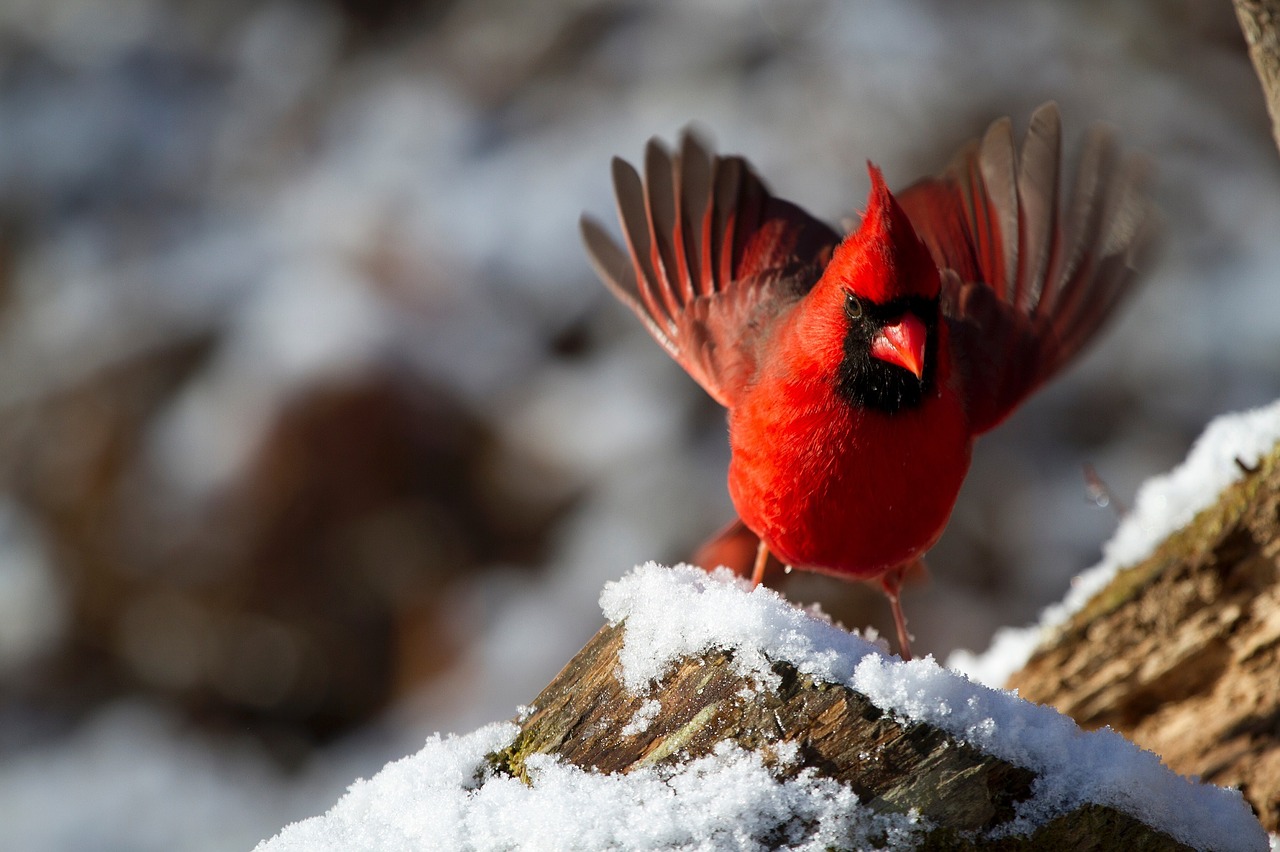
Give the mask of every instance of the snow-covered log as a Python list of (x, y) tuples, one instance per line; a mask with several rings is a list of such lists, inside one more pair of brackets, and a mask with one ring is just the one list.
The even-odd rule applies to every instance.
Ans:
[(468, 737), (440, 740), (353, 789), (327, 816), (292, 826), (262, 849), (274, 851), (334, 849), (903, 849), (1038, 848), (1266, 850), (1267, 838), (1238, 791), (1222, 789), (1179, 776), (1114, 731), (1085, 732), (1057, 711), (973, 682), (926, 659), (908, 662), (763, 588), (753, 590), (726, 572), (709, 575), (696, 568), (647, 565), (606, 588), (601, 601), (608, 623), (524, 713), (519, 725), (494, 725)]
[(625, 772), (648, 766), (675, 766), (713, 753), (727, 744), (759, 752), (781, 777), (794, 777), (809, 767), (850, 787), (871, 811), (905, 814), (914, 810), (934, 824), (962, 830), (988, 830), (1012, 821), (1018, 803), (1028, 798), (1036, 773), (977, 750), (933, 726), (896, 718), (847, 686), (814, 679), (783, 660), (772, 664), (767, 684), (733, 666), (735, 651), (715, 649), (682, 659), (645, 690), (632, 692), (614, 673), (626, 641), (626, 624), (605, 626), (539, 697), (515, 741), (496, 756), (500, 770), (526, 778), (526, 762), (532, 754), (549, 754), (584, 769), (608, 773)]

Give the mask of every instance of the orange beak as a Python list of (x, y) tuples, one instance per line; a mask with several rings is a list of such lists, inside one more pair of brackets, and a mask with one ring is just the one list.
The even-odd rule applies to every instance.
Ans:
[(903, 367), (920, 379), (924, 368), (924, 356), (927, 339), (927, 330), (925, 324), (913, 314), (906, 312), (898, 322), (886, 324), (872, 342), (871, 347), (872, 356), (893, 364)]

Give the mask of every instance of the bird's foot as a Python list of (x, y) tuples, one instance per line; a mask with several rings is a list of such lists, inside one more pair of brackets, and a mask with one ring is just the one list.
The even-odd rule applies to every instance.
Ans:
[(913, 659), (910, 644), (910, 635), (907, 629), (906, 619), (900, 601), (900, 590), (903, 577), (911, 568), (924, 560), (918, 560), (897, 567), (884, 574), (881, 579), (882, 587), (889, 601), (894, 618), (898, 638), (900, 655), (905, 662)]
[(768, 547), (763, 538), (761, 538), (759, 544), (756, 558), (752, 575), (752, 588), (758, 586), (762, 583), (769, 557), (769, 552)]

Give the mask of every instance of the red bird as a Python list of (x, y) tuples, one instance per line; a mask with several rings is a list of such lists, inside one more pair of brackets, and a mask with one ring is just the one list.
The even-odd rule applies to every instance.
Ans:
[(945, 171), (892, 194), (875, 165), (868, 164), (872, 186), (860, 225), (845, 237), (791, 203), (772, 196), (743, 158), (714, 156), (688, 132), (674, 157), (655, 139), (646, 148), (644, 182), (622, 159), (613, 160), (613, 175), (626, 252), (588, 217), (581, 221), (585, 242), (599, 276), (673, 358), (728, 411), (731, 456), (727, 487), (740, 517), (721, 537), (759, 536), (753, 581), (760, 583), (770, 552), (791, 566), (852, 579), (880, 578), (892, 606), (903, 656), (911, 657), (898, 595), (902, 575), (940, 538), (966, 474), (975, 438), (1003, 421), (1026, 397), (1076, 356), (1131, 289), (1139, 253), (1150, 241), (1153, 217), (1141, 190), (1142, 162), (1119, 158), (1109, 133), (1095, 127), (1084, 142), (1068, 195), (1060, 190), (1061, 131), (1057, 106), (1049, 102), (1034, 113), (1019, 157), (1008, 118), (993, 122), (983, 138), (962, 148)]

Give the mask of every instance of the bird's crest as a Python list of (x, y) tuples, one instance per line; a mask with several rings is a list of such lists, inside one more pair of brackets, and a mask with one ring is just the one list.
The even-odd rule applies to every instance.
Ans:
[(905, 213), (885, 183), (880, 169), (868, 161), (871, 185), (866, 208), (860, 224), (836, 249), (825, 276), (857, 295), (878, 304), (885, 304), (904, 297), (919, 296), (930, 298), (938, 296), (940, 285), (938, 269)]

